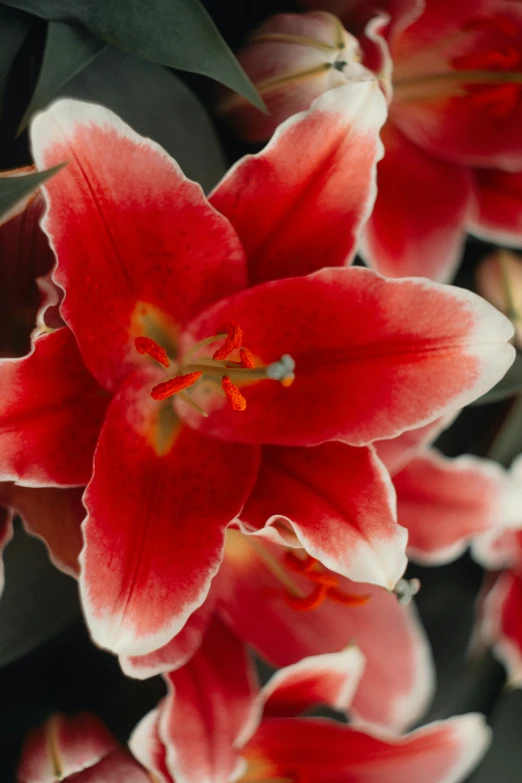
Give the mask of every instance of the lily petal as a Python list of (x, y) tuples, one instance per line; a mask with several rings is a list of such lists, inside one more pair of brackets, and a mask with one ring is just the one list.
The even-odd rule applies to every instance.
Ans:
[(453, 278), (461, 258), (465, 237), (464, 226), (471, 194), (471, 182), (469, 172), (463, 166), (438, 160), (411, 142), (389, 122), (382, 133), (386, 153), (378, 168), (378, 193), (375, 207), (364, 233), (363, 244), (363, 257), (370, 267), (388, 277), (422, 276), (441, 282), (448, 282)]
[(234, 226), (246, 250), (250, 283), (308, 274), (326, 266), (340, 266), (353, 261), (362, 225), (369, 215), (375, 199), (375, 166), (383, 154), (378, 132), (386, 118), (386, 105), (376, 81), (363, 81), (347, 84), (325, 94), (316, 100), (308, 112), (296, 115), (279, 127), (270, 142), (259, 154), (245, 157), (234, 166), (210, 197), (211, 202)]
[(240, 510), (255, 480), (259, 458), (257, 449), (209, 438), (178, 424), (170, 407), (163, 407), (149, 396), (156, 371), (132, 375), (111, 403), (96, 451), (93, 478), (84, 496), (89, 515), (84, 524), (85, 547), (81, 556), (81, 590), (85, 612), (93, 637), (98, 644), (124, 655), (142, 655), (157, 649), (170, 641), (204, 600), (221, 561), (226, 528)]
[(327, 705), (341, 712), (346, 712), (350, 706), (364, 669), (365, 657), (357, 647), (352, 646), (340, 652), (308, 657), (290, 666), (281, 669), (274, 674), (262, 690), (261, 695), (264, 705), (264, 717), (287, 717), (296, 716), (310, 708), (319, 705)]
[(407, 562), (405, 552), (407, 533), (396, 522), (395, 494), (387, 472), (370, 448), (354, 448), (341, 443), (332, 442), (309, 448), (265, 447), (257, 482), (239, 518), (260, 535), (269, 534), (272, 525), (290, 527), (305, 551), (328, 568), (356, 581), (369, 582), (392, 589), (405, 570)]
[(81, 359), (74, 336), (66, 327), (42, 336), (35, 341), (32, 353), (21, 359), (5, 359), (0, 362), (0, 380), (3, 390), (0, 402), (0, 475), (2, 480), (13, 480), (27, 486), (57, 485), (64, 486), (85, 485), (90, 478), (94, 450), (109, 398), (86, 369)]
[(143, 766), (152, 772), (154, 776), (153, 780), (157, 780), (161, 783), (175, 783), (168, 770), (166, 759), (166, 748), (159, 735), (159, 723), (164, 703), (163, 699), (156, 709), (148, 713), (138, 724), (133, 731), (129, 741), (129, 746), (133, 754)]
[(277, 361), (286, 353), (295, 359), (295, 381), (288, 389), (276, 381), (262, 380), (243, 386), (247, 407), (240, 415), (218, 400), (207, 419), (180, 404), (179, 410), (192, 426), (212, 434), (242, 442), (267, 443), (292, 446), (316, 444), (333, 438), (361, 446), (423, 425), (457, 409), (480, 396), (500, 379), (514, 359), (514, 348), (506, 343), (514, 333), (511, 323), (489, 304), (471, 292), (418, 279), (386, 280), (365, 268), (326, 269), (309, 276), (262, 284), (220, 302), (187, 327), (186, 347), (216, 332), (222, 323), (232, 322), (242, 325), (244, 344), (264, 366)]
[(467, 223), (468, 231), (483, 239), (502, 245), (520, 247), (522, 243), (522, 172), (512, 172), (490, 169), (474, 169), (473, 174), (473, 196)]
[(412, 460), (403, 470), (394, 477), (394, 484), (397, 492), (398, 520), (409, 530), (408, 547), (409, 556), (418, 562), (432, 565), (450, 562), (462, 554), (473, 538), (489, 530), (499, 531), (506, 526), (519, 526), (522, 522), (522, 490), (496, 462), (467, 455), (454, 459), (448, 459), (435, 451), (427, 451)]
[(487, 593), (480, 610), (478, 630), (481, 639), (491, 646), (495, 655), (506, 667), (509, 683), (516, 687), (522, 687), (522, 574), (514, 570), (501, 573), (492, 587)]
[(256, 725), (259, 718), (259, 708), (255, 699), (257, 688), (253, 667), (243, 644), (216, 617), (211, 624), (203, 645), (187, 665), (165, 677), (169, 688), (169, 694), (164, 703), (160, 720), (160, 736), (167, 749), (167, 766), (176, 783), (201, 783), (207, 781), (214, 783), (229, 783), (241, 768), (241, 759), (234, 747), (247, 728)]
[(49, 236), (57, 256), (56, 280), (67, 292), (61, 311), (78, 340), (85, 362), (102, 385), (111, 390), (142, 361), (134, 348), (134, 338), (154, 329), (166, 332), (175, 343), (177, 327), (218, 299), (242, 288), (245, 282), (244, 252), (230, 224), (207, 203), (200, 186), (186, 179), (178, 166), (159, 145), (138, 135), (112, 112), (97, 105), (66, 99), (57, 101), (33, 120), (31, 136), (34, 156), (38, 167), (58, 159), (70, 162), (44, 190), (49, 209), (42, 225)]
[(247, 758), (266, 764), (267, 777), (274, 778), (292, 773), (295, 779), (305, 779), (311, 783), (329, 783), (333, 780), (343, 783), (398, 783), (461, 783), (484, 755), (490, 742), (490, 731), (481, 715), (471, 713), (451, 719), (430, 724), (406, 736), (394, 739), (388, 736), (359, 731), (349, 726), (326, 720), (301, 718), (265, 720), (245, 750)]

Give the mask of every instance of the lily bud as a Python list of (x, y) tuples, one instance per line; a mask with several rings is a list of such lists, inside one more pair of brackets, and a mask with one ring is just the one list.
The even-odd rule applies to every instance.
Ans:
[(218, 111), (227, 117), (244, 140), (252, 142), (268, 140), (279, 124), (293, 114), (308, 109), (314, 99), (323, 93), (351, 81), (358, 81), (375, 78), (371, 71), (361, 64), (362, 52), (358, 40), (344, 29), (340, 21), (332, 14), (320, 12), (303, 14), (280, 14), (271, 18), (255, 31), (238, 55), (238, 59), (265, 102), (269, 114), (264, 114), (235, 93), (227, 92), (218, 104)]
[(476, 277), (477, 291), (508, 317), (512, 322), (515, 329), (514, 343), (520, 348), (522, 347), (522, 257), (510, 251), (501, 249), (483, 259), (477, 270)]

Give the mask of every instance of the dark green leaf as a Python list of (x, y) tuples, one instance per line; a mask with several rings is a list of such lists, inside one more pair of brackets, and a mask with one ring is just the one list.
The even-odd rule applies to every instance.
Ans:
[(0, 108), (3, 102), (5, 87), (15, 58), (29, 30), (29, 20), (23, 14), (8, 8), (0, 7)]
[(517, 353), (515, 361), (506, 374), (495, 387), (473, 403), (474, 406), (482, 405), (501, 401), (522, 392), (522, 353)]
[(109, 46), (104, 52), (72, 80), (60, 90), (60, 95), (99, 103), (114, 111), (140, 134), (151, 138), (163, 146), (172, 157), (176, 159), (187, 176), (201, 183), (205, 191), (211, 189), (225, 172), (226, 167), (213, 126), (201, 105), (185, 85), (168, 69), (132, 56)]
[(48, 27), (45, 48), (38, 80), (29, 105), (20, 124), (19, 133), (23, 130), (32, 114), (46, 104), (56, 95), (60, 88), (98, 56), (107, 45), (79, 26), (63, 22), (50, 21)]
[(20, 202), (46, 181), (56, 174), (66, 164), (61, 164), (52, 168), (42, 172), (35, 172), (30, 174), (18, 176), (0, 178), (0, 219), (5, 215)]
[(259, 108), (263, 108), (263, 103), (252, 84), (240, 66), (199, 0), (1, 0), (4, 4), (26, 11), (51, 21), (66, 21), (82, 24), (94, 35), (142, 58), (164, 65), (205, 75), (217, 80), (241, 94)]

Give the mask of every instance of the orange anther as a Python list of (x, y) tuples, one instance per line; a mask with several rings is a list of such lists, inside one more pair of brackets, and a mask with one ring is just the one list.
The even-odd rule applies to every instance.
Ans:
[(318, 561), (308, 554), (305, 558), (298, 557), (295, 553), (288, 551), (284, 555), (284, 561), (287, 566), (298, 573), (308, 573), (311, 569), (315, 567)]
[(245, 347), (240, 347), (240, 365), (245, 368), (251, 369), (255, 368), (255, 362), (253, 354)]
[(187, 374), (174, 377), (153, 387), (151, 391), (152, 398), (156, 400), (163, 400), (181, 391), (195, 383), (201, 376), (203, 372), (192, 372)]
[(246, 400), (240, 391), (227, 375), (222, 378), (222, 388), (233, 410), (238, 411), (244, 411), (247, 406)]
[(170, 366), (170, 361), (164, 348), (163, 348), (150, 338), (142, 336), (135, 338), (135, 346), (138, 353), (149, 356), (162, 365), (167, 368)]
[(324, 585), (315, 585), (311, 593), (307, 596), (301, 597), (292, 595), (287, 592), (284, 595), (286, 603), (295, 610), (301, 612), (310, 611), (315, 609), (322, 605), (322, 604), (327, 597), (329, 588)]
[(372, 596), (368, 595), (363, 595), (347, 594), (336, 588), (332, 587), (327, 587), (327, 597), (335, 602), (350, 606), (360, 606), (366, 604)]
[(225, 325), (223, 330), (228, 335), (221, 347), (215, 351), (212, 358), (215, 360), (224, 360), (236, 349), (240, 348), (243, 336), (242, 329), (236, 324), (230, 323)]

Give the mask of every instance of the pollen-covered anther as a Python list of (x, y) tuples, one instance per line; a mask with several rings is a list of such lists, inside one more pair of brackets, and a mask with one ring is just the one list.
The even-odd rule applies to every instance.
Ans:
[(170, 361), (164, 348), (163, 348), (150, 338), (143, 336), (138, 336), (135, 340), (135, 345), (137, 352), (143, 355), (148, 355), (167, 369), (170, 365)]
[(246, 400), (238, 388), (231, 380), (228, 376), (223, 376), (221, 385), (228, 401), (234, 411), (244, 411), (247, 406)]
[(253, 354), (245, 347), (240, 347), (240, 366), (246, 368), (251, 369), (255, 369), (255, 362)]
[(194, 384), (201, 376), (202, 372), (196, 371), (172, 378), (153, 387), (150, 393), (152, 398), (158, 401), (163, 400), (181, 391)]
[(226, 359), (233, 351), (240, 348), (242, 343), (243, 335), (242, 329), (237, 324), (231, 323), (227, 323), (223, 329), (227, 336), (222, 346), (215, 351), (212, 358), (217, 361)]
[(300, 557), (292, 552), (286, 552), (284, 556), (284, 563), (293, 571), (300, 574), (314, 584), (313, 588), (308, 596), (297, 596), (290, 593), (285, 594), (285, 600), (290, 606), (298, 611), (310, 611), (319, 607), (328, 599), (347, 606), (362, 606), (372, 597), (366, 594), (351, 594), (343, 592), (339, 587), (339, 577), (333, 573), (324, 569), (320, 562), (311, 556)]

